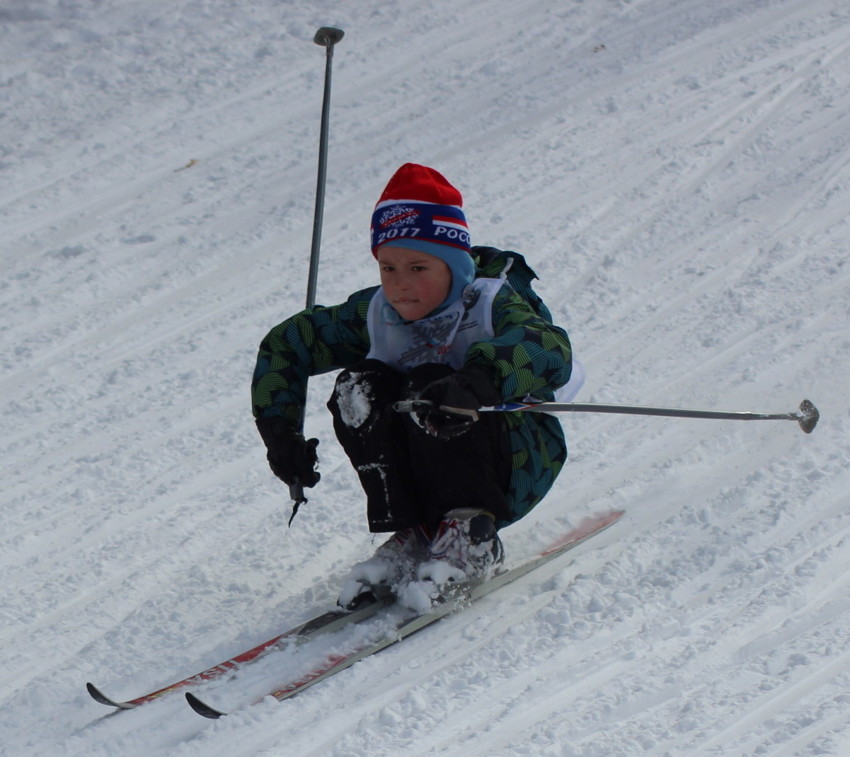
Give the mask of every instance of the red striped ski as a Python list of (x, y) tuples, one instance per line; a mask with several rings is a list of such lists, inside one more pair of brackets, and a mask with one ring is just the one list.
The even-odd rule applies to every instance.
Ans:
[[(570, 550), (616, 523), (623, 516), (623, 511), (615, 511), (589, 517), (576, 528), (536, 556), (517, 566), (499, 573), (486, 582), (465, 587), (451, 598), (427, 613), (402, 616), (391, 633), (385, 633), (376, 641), (367, 642), (346, 654), (331, 654), (321, 663), (297, 679), (282, 684), (253, 703), (258, 703), (269, 696), (281, 701), (298, 694), (313, 685), (394, 644), (478, 599), (518, 579)], [(193, 710), (205, 717), (215, 719), (221, 717), (227, 713), (210, 705), (191, 692), (186, 692), (186, 698)]]
[(353, 611), (334, 610), (327, 612), (212, 667), (166, 686), (133, 699), (125, 700), (117, 700), (107, 696), (96, 686), (90, 682), (86, 684), (88, 692), (96, 702), (123, 710), (133, 709), (176, 691), (196, 686), (202, 683), (220, 678), (257, 659), (269, 651), (282, 648), (291, 643), (303, 643), (319, 634), (333, 632), (351, 623), (361, 622), (370, 617), (392, 601), (388, 598), (364, 605)]

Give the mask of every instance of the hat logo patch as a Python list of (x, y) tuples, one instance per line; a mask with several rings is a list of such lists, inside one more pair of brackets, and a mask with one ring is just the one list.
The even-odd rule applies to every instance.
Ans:
[(389, 208), (381, 215), (379, 223), (382, 229), (392, 226), (394, 227), (413, 224), (421, 213), (415, 208), (408, 206), (394, 206)]

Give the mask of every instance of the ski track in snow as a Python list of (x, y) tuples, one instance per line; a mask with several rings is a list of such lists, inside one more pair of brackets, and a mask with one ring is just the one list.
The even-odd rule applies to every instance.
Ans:
[[(850, 229), (850, 9), (837, 0), (605, 0), (598, 2), (312, 2), (7, 0), (0, 9), (0, 370), (2, 477), (0, 545), (0, 755), (488, 755), (842, 755), (850, 753), (850, 402), (846, 396), (850, 355)], [(341, 575), (373, 548), (356, 479), (336, 444), (325, 404), (333, 376), (316, 377), (309, 386), (308, 432), (320, 438), (322, 480), (290, 530), (288, 493), (267, 470), (250, 414), (248, 388), (257, 344), (270, 327), (303, 305), (310, 247), (324, 55), (310, 40), (321, 25), (339, 25), (347, 33), (336, 49), (319, 302), (332, 303), (377, 280), (366, 245), (370, 210), (395, 167), (408, 160), (435, 165), (462, 188), (474, 241), (523, 251), (541, 278), (538, 288), (589, 370), (581, 401), (784, 412), (811, 398), (822, 420), (810, 437), (792, 423), (740, 423), (583, 414), (563, 417), (572, 457), (554, 490), (538, 509), (503, 534), (509, 557), (530, 554), (592, 512), (623, 507), (624, 521), (559, 562), (283, 703), (265, 702), (214, 722), (199, 719), (178, 695), (114, 717), (89, 698), (83, 684), (92, 679), (113, 697), (133, 697), (239, 653), (333, 604)], [(230, 683), (201, 690), (212, 701), (238, 705), (318, 651), (268, 657)]]

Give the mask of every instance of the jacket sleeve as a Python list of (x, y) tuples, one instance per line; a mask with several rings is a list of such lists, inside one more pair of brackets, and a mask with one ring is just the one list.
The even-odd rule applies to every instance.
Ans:
[(466, 357), (464, 365), (482, 368), (490, 375), (505, 401), (521, 400), (530, 394), (541, 400), (548, 401), (553, 399), (554, 391), (566, 383), (570, 378), (572, 366), (571, 347), (567, 333), (537, 312), (507, 284), (496, 294), (492, 309), (494, 337), (471, 345)]
[(272, 328), (260, 344), (252, 384), (252, 407), (255, 418), (281, 416), (296, 425), (305, 403), (307, 381), (309, 377), (351, 365), (366, 356), (370, 347), (366, 318), (370, 301), (377, 287), (353, 293), (344, 304), (329, 307), (318, 306), (302, 311)]

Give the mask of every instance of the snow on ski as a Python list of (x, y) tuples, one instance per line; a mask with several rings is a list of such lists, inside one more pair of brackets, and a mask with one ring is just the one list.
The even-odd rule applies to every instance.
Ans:
[[(292, 697), (313, 685), (394, 644), (481, 598), (514, 581), (572, 549), (616, 523), (625, 512), (620, 510), (591, 516), (574, 529), (536, 556), (517, 566), (497, 574), (490, 580), (467, 587), (457, 592), (449, 599), (427, 613), (402, 615), (393, 628), (385, 632), (376, 640), (366, 642), (345, 654), (331, 653), (319, 664), (298, 678), (281, 685), (254, 701), (255, 704), (270, 696), (279, 701)], [(186, 699), (194, 711), (207, 718), (216, 719), (227, 714), (204, 701), (192, 692), (185, 692)]]
[(90, 682), (85, 686), (94, 700), (102, 704), (122, 710), (132, 709), (178, 690), (195, 686), (224, 676), (257, 659), (265, 653), (274, 649), (280, 649), (291, 643), (300, 644), (321, 634), (334, 632), (349, 624), (362, 622), (376, 613), (392, 600), (386, 598), (382, 598), (373, 602), (362, 605), (353, 611), (333, 610), (324, 613), (298, 626), (276, 636), (252, 648), (201, 672), (187, 677), (162, 688), (129, 700), (116, 700), (106, 695), (96, 686)]

